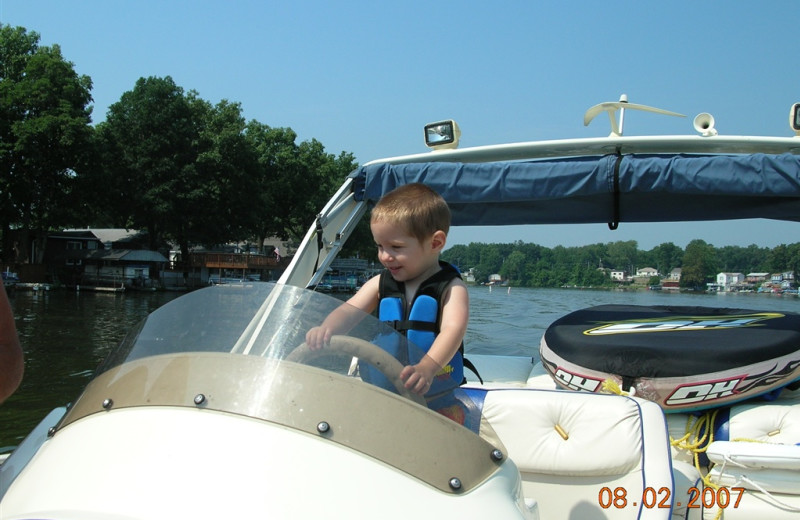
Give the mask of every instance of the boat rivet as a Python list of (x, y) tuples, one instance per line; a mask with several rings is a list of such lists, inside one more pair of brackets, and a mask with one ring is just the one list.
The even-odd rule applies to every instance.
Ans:
[(330, 430), (330, 426), (328, 422), (322, 421), (317, 425), (317, 429), (319, 433), (326, 433)]
[(460, 490), (462, 486), (462, 484), (459, 478), (455, 477), (454, 477), (449, 480), (449, 483), (450, 487), (454, 490)]
[(200, 405), (204, 403), (206, 400), (206, 398), (204, 394), (200, 393), (195, 396), (193, 400), (196, 405)]
[(496, 461), (502, 461), (504, 456), (502, 451), (498, 449), (494, 449), (493, 451), (492, 449), (491, 455), (492, 459)]
[(54, 427), (50, 427), (48, 430), (47, 435), (49, 437), (53, 437), (56, 432), (56, 428)]
[(110, 409), (113, 405), (113, 400), (109, 398), (106, 398), (102, 403), (102, 407), (105, 409)]

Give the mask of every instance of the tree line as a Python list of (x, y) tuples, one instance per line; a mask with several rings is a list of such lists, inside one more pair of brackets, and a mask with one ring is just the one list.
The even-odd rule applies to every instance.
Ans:
[(796, 281), (800, 270), (800, 242), (771, 248), (752, 245), (746, 247), (734, 246), (715, 247), (700, 239), (688, 243), (685, 250), (670, 242), (661, 244), (650, 250), (639, 250), (637, 241), (621, 241), (577, 247), (558, 246), (551, 248), (519, 241), (505, 244), (472, 243), (468, 245), (455, 245), (443, 252), (442, 259), (456, 265), (464, 272), (472, 269), (478, 282), (487, 281), (490, 274), (498, 274), (511, 285), (529, 287), (593, 286), (599, 287), (616, 285), (609, 275), (609, 269), (625, 271), (634, 275), (637, 269), (648, 267), (654, 268), (664, 277), (677, 267), (681, 269), (680, 286), (705, 289), (705, 284), (714, 281), (718, 272), (763, 273), (777, 273), (792, 272)]
[(30, 248), (31, 243), (44, 241), (48, 231), (72, 227), (105, 227), (147, 230), (151, 249), (160, 250), (168, 243), (177, 244), (184, 256), (193, 245), (211, 246), (225, 243), (250, 241), (262, 245), (265, 238), (296, 239), (304, 234), (316, 214), (356, 164), (352, 153), (329, 154), (317, 139), (299, 142), (292, 128), (277, 128), (243, 117), (241, 104), (225, 100), (213, 104), (201, 98), (195, 90), (186, 90), (168, 76), (141, 78), (108, 109), (105, 121), (92, 126), (92, 78), (75, 73), (74, 65), (63, 57), (59, 45), (41, 46), (38, 33), (0, 24), (0, 227), (3, 261), (39, 263), (40, 259), (26, 257), (28, 251), (43, 251), (45, 247)]

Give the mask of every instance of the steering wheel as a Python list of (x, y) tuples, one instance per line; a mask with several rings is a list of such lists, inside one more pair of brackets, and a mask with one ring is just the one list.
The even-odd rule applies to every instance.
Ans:
[(399, 394), (423, 406), (428, 406), (423, 396), (412, 392), (405, 388), (400, 376), (403, 366), (399, 361), (376, 345), (362, 339), (349, 336), (336, 335), (331, 337), (329, 345), (317, 350), (313, 350), (304, 342), (286, 357), (287, 361), (305, 362), (334, 353), (346, 354), (365, 361), (375, 367), (392, 383)]

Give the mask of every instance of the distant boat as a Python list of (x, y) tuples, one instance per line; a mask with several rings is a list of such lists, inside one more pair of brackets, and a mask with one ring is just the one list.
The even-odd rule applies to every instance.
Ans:
[(13, 287), (20, 282), (20, 280), (17, 273), (11, 272), (7, 269), (1, 273), (4, 286), (8, 288)]
[(48, 291), (52, 288), (52, 284), (46, 283), (24, 283), (20, 282), (15, 285), (15, 289), (17, 290), (32, 291), (36, 292), (41, 291)]
[(80, 285), (76, 287), (78, 291), (104, 292), (116, 293), (120, 293), (125, 291), (125, 285), (113, 286), (89, 285)]

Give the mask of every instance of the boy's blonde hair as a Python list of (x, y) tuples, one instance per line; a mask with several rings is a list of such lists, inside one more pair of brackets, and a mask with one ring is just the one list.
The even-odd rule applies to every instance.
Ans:
[(403, 227), (408, 234), (415, 237), (421, 242), (440, 230), (447, 234), (450, 226), (451, 214), (446, 202), (436, 191), (421, 183), (412, 183), (396, 188), (382, 197), (371, 212), (371, 223), (380, 222), (395, 224)]

